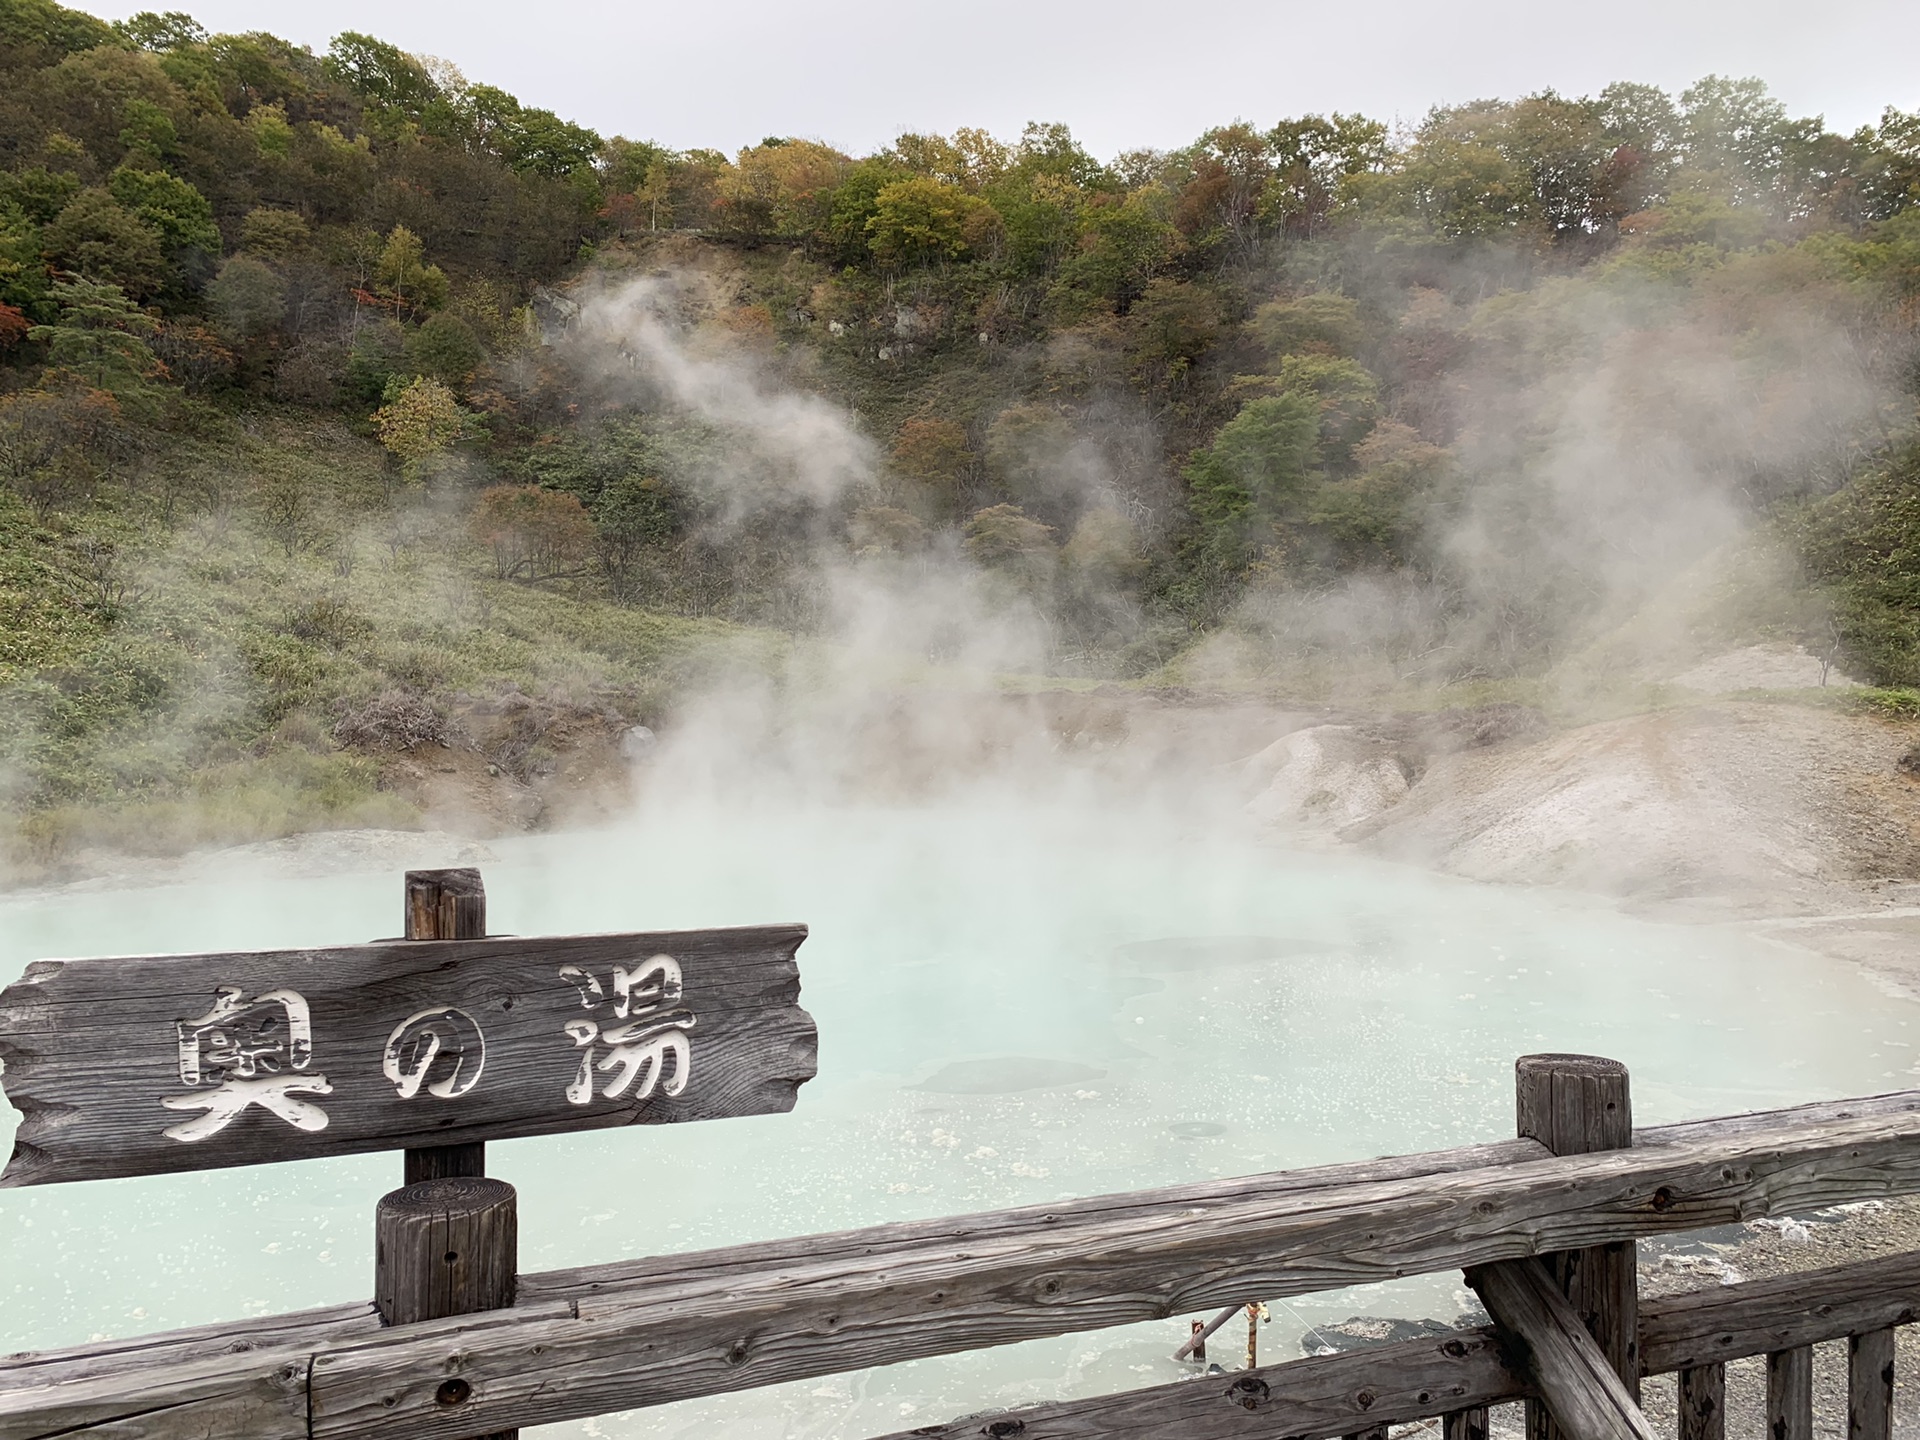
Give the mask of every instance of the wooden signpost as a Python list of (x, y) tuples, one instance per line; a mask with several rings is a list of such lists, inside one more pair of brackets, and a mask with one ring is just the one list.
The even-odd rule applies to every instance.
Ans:
[(391, 1149), (421, 1150), (613, 1126), (713, 1119), (790, 1111), (799, 1085), (815, 1074), (816, 1029), (798, 1002), (797, 950), (806, 928), (789, 925), (670, 933), (397, 941), (327, 949), (41, 961), (0, 994), (0, 1052), (8, 1097), (24, 1116), (0, 1187), (154, 1174)]
[(534, 938), (485, 937), (485, 893), (477, 870), (410, 871), (406, 878), (406, 940), (322, 949), (39, 961), (0, 994), (0, 1053), (7, 1096), (23, 1116), (0, 1187), (159, 1174), (392, 1149), (405, 1150), (405, 1186), (381, 1198), (375, 1214), (375, 1299), (384, 1324), (407, 1324), (511, 1306), (516, 1292), (518, 1215), (513, 1187), (483, 1176), (486, 1140), (785, 1112), (816, 1070), (817, 1030), (798, 1002), (801, 925)]

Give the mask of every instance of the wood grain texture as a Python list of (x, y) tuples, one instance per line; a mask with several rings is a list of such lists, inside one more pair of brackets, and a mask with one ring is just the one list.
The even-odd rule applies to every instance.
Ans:
[(1479, 1329), (1189, 1380), (1097, 1398), (1030, 1406), (897, 1432), (882, 1440), (976, 1440), (980, 1437), (1016, 1437), (1021, 1440), (1243, 1440), (1248, 1437), (1383, 1436), (1388, 1425), (1422, 1419), (1449, 1408), (1481, 1416), (1479, 1435), (1448, 1436), (1448, 1440), (1486, 1440), (1484, 1405), (1527, 1396), (1530, 1386), (1508, 1364), (1491, 1329)]
[(1812, 1440), (1812, 1350), (1808, 1345), (1768, 1354), (1766, 1365), (1766, 1419), (1768, 1440)]
[(1641, 1308), (1642, 1373), (1656, 1374), (1797, 1348), (1920, 1320), (1920, 1254), (1910, 1253), (1647, 1300)]
[[(410, 1184), (383, 1197), (376, 1209), (375, 1303), (385, 1325), (397, 1325), (505, 1308), (515, 1299), (518, 1251), (517, 1195), (513, 1187), (496, 1179), (453, 1177)], [(477, 1436), (474, 1440), (519, 1440), (517, 1428)], [(442, 1382), (451, 1404), (465, 1398), (459, 1382)]]
[[(404, 877), (404, 938), (410, 941), (480, 939), (487, 935), (486, 898), (481, 873), (473, 867), (406, 871)], [(406, 1186), (439, 1179), (485, 1177), (485, 1141), (472, 1141), (459, 1144), (406, 1148), (403, 1159), (403, 1178)]]
[[(824, 1236), (794, 1237), (689, 1254), (649, 1257), (520, 1276), (517, 1299), (522, 1306), (544, 1301), (568, 1304), (618, 1288), (639, 1287), (670, 1279), (722, 1286), (768, 1268), (829, 1255), (858, 1256), (946, 1241), (956, 1243), (997, 1230), (1126, 1211), (1135, 1197), (1125, 1193), (974, 1215), (878, 1225)], [(28, 1386), (79, 1382), (110, 1374), (123, 1365), (180, 1363), (258, 1348), (254, 1339), (263, 1329), (288, 1343), (318, 1349), (343, 1339), (379, 1331), (378, 1315), (368, 1302), (0, 1358), (0, 1391)], [(1318, 1188), (1456, 1172), (1542, 1158), (1546, 1153), (1534, 1142), (1504, 1141), (1417, 1154), (1195, 1183), (1179, 1189), (1188, 1208), (1205, 1209), (1236, 1201)]]
[(1543, 1262), (1531, 1258), (1466, 1269), (1467, 1283), (1478, 1293), (1515, 1353), (1514, 1359), (1532, 1381), (1559, 1432), (1574, 1440), (1656, 1440), (1646, 1417)]
[[(1517, 1131), (1521, 1136), (1538, 1140), (1556, 1155), (1584, 1154), (1629, 1147), (1633, 1142), (1630, 1078), (1626, 1067), (1618, 1061), (1589, 1055), (1537, 1054), (1520, 1057), (1515, 1066)], [(1554, 1283), (1565, 1296), (1635, 1402), (1639, 1399), (1636, 1246), (1629, 1241), (1548, 1255), (1543, 1260)], [(1529, 1440), (1563, 1440), (1548, 1408), (1537, 1400), (1525, 1407)]]
[(422, 1182), (389, 1193), (377, 1204), (375, 1222), (376, 1256), (375, 1304), (387, 1326), (503, 1308), (514, 1303), (518, 1248), (517, 1197), (513, 1187), (500, 1180), (464, 1177)]
[(1677, 1400), (1678, 1418), (1677, 1430), (1678, 1440), (1725, 1440), (1725, 1367), (1721, 1363), (1683, 1369), (1679, 1372)]
[(1848, 1440), (1890, 1440), (1892, 1432), (1892, 1407), (1895, 1378), (1895, 1335), (1891, 1327), (1849, 1336), (1848, 1355), (1849, 1394)]
[(404, 872), (404, 937), (409, 940), (479, 939), (487, 934), (485, 889), (479, 869), (468, 867)]
[[(1067, 1332), (1210, 1310), (1256, 1293), (1268, 1298), (1920, 1190), (1920, 1119), (1905, 1097), (1886, 1097), (1839, 1120), (1769, 1131), (1740, 1120), (1726, 1137), (1694, 1122), (1690, 1140), (1583, 1157), (1512, 1160), (1541, 1152), (1528, 1141), (997, 1212), (525, 1277), (514, 1309), (385, 1332), (335, 1310), (312, 1319), (310, 1410), (314, 1437), (443, 1437), (559, 1420)], [(0, 1440), (72, 1432), (169, 1440), (305, 1440), (258, 1393), (274, 1357), (220, 1352), (219, 1326), (174, 1343), (164, 1336), (0, 1363)], [(227, 1390), (212, 1382), (200, 1428), (141, 1419), (140, 1404), (173, 1373), (224, 1366)], [(461, 1417), (447, 1416), (434, 1397), (440, 1383), (457, 1376), (472, 1387)], [(1695, 1338), (1669, 1334), (1673, 1347), (1706, 1346)], [(291, 1347), (298, 1330), (275, 1331)]]
[[(816, 1068), (817, 1032), (798, 1000), (797, 951), (806, 927), (796, 925), (685, 932), (386, 943), (333, 949), (37, 962), (0, 996), (0, 1054), (8, 1096), (24, 1117), (0, 1187), (200, 1169), (395, 1148), (453, 1145), (622, 1125), (678, 1122), (787, 1111)], [(181, 1023), (209, 1017), (221, 986), (264, 1013), (268, 1037), (290, 1035), (288, 1006), (269, 997), (291, 991), (305, 1001), (311, 1031), (303, 1056), (297, 1038), (258, 1064), (309, 1088), (289, 1102), (321, 1111), (323, 1128), (304, 1128), (261, 1103), (249, 1104), (206, 1138), (182, 1141), (162, 1133), (192, 1120), (218, 1120), (217, 1110), (169, 1108), (164, 1102), (205, 1104), (237, 1070), (207, 1041), (208, 1070), (197, 1086), (186, 1079)], [(654, 1019), (676, 1016), (690, 1053), (690, 1082), (676, 1095), (677, 1057), (659, 1064), (651, 1097), (639, 1096), (655, 1067), (641, 1066), (623, 1093), (611, 1094), (629, 1067), (606, 1065), (640, 1010), (645, 983), (635, 980), (632, 1017), (617, 1009), (616, 979), (657, 955), (673, 956), (683, 975), (684, 997), (670, 1006), (655, 987)], [(569, 1100), (587, 1055), (599, 1058), (584, 1104)], [(431, 1051), (418, 1037), (438, 1027), (449, 1046)], [(409, 1097), (402, 1089), (414, 1065), (425, 1066)]]
[(1474, 1407), (1450, 1412), (1443, 1417), (1442, 1430), (1442, 1440), (1490, 1440), (1490, 1414), (1486, 1403)]

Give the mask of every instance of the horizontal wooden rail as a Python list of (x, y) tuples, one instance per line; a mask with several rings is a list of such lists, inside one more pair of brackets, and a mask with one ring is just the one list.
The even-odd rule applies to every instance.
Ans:
[(375, 1332), (338, 1309), (311, 1317), (327, 1338), (310, 1346), (259, 1321), (245, 1327), (265, 1342), (254, 1352), (213, 1351), (218, 1329), (0, 1364), (0, 1440), (99, 1432), (120, 1440), (446, 1437), (545, 1423), (933, 1355), (1204, 1310), (1251, 1296), (1281, 1297), (1920, 1190), (1920, 1095), (1908, 1094), (1775, 1113), (1770, 1127), (1748, 1117), (1642, 1132), (1634, 1149), (1563, 1158), (1513, 1159), (1512, 1144), (1469, 1148), (1484, 1157), (1467, 1168), (1461, 1151), (1106, 1197), (1054, 1207), (898, 1226), (523, 1279), (521, 1301), (511, 1309)]
[[(1484, 1327), (1158, 1386), (1081, 1400), (1045, 1403), (890, 1434), (880, 1440), (975, 1440), (982, 1435), (1036, 1440), (1282, 1440), (1286, 1437), (1332, 1437), (1535, 1397), (1535, 1392), (1497, 1344), (1498, 1331)], [(1892, 1332), (1877, 1322), (1910, 1323), (1920, 1288), (1920, 1254), (1909, 1254), (1641, 1301), (1641, 1335), (1647, 1375), (1688, 1367), (1717, 1374), (1723, 1362), (1851, 1336), (1861, 1324), (1876, 1338)], [(1803, 1299), (1808, 1314), (1794, 1313), (1793, 1297)]]
[(1255, 1437), (1341, 1436), (1533, 1396), (1533, 1389), (1505, 1358), (1494, 1329), (1487, 1327), (1224, 1374), (1211, 1374), (1156, 1387), (971, 1417), (890, 1434), (881, 1440), (977, 1440), (983, 1436), (1041, 1440), (1243, 1440)]
[(1888, 1257), (1643, 1301), (1640, 1328), (1642, 1373), (1656, 1374), (1779, 1352), (1920, 1320), (1920, 1253)]

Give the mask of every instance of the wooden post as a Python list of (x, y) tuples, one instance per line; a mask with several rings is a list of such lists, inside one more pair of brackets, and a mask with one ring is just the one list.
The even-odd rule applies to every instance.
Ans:
[(1505, 1261), (1466, 1270), (1466, 1281), (1478, 1294), (1541, 1393), (1557, 1432), (1572, 1440), (1656, 1440), (1648, 1422), (1545, 1263), (1538, 1259)]
[(412, 1184), (384, 1195), (376, 1210), (376, 1303), (385, 1325), (397, 1325), (503, 1308), (513, 1304), (517, 1273), (517, 1192), (503, 1181), (481, 1178), (450, 1178)]
[[(404, 1186), (382, 1198), (376, 1210), (376, 1303), (384, 1324), (395, 1325), (507, 1307), (513, 1303), (517, 1281), (517, 1197), (512, 1185), (485, 1178), (485, 1142), (408, 1149), (404, 1152)], [(405, 878), (405, 938), (409, 940), (480, 939), (486, 936), (485, 891), (477, 868), (407, 871)], [(467, 1400), (466, 1382), (456, 1379), (442, 1387), (441, 1404), (456, 1405)], [(518, 1429), (489, 1434), (478, 1440), (518, 1440)]]
[(1678, 1376), (1678, 1440), (1725, 1440), (1725, 1364), (1715, 1363), (1680, 1369)]
[(1185, 1353), (1192, 1361), (1203, 1366), (1207, 1363), (1205, 1323), (1195, 1319), (1191, 1324), (1191, 1339)]
[[(477, 868), (407, 871), (405, 877), (405, 939), (412, 940), (480, 939), (486, 936), (486, 906), (483, 880)], [(485, 1173), (485, 1146), (483, 1142), (406, 1149), (404, 1153), (404, 1183), (408, 1185), (445, 1178), (482, 1177)]]
[(1767, 1381), (1766, 1410), (1768, 1440), (1812, 1440), (1812, 1346), (1801, 1346), (1767, 1355), (1766, 1367)]
[[(1595, 1056), (1544, 1054), (1521, 1057), (1516, 1063), (1517, 1134), (1538, 1141), (1557, 1156), (1631, 1147), (1633, 1131), (1628, 1071), (1620, 1062)], [(1548, 1269), (1637, 1405), (1640, 1391), (1636, 1246), (1630, 1241), (1544, 1256)], [(1528, 1440), (1562, 1440), (1546, 1407), (1537, 1400), (1526, 1404)]]
[(1848, 1440), (1890, 1440), (1894, 1378), (1894, 1332), (1892, 1328), (1883, 1328), (1850, 1337), (1848, 1344), (1849, 1366), (1849, 1403)]
[(1489, 1440), (1490, 1432), (1489, 1408), (1483, 1406), (1447, 1413), (1443, 1418), (1442, 1440)]

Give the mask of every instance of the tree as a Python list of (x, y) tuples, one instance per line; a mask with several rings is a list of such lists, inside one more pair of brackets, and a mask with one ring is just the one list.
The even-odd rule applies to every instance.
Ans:
[(1180, 236), (1170, 221), (1170, 196), (1158, 186), (1134, 191), (1120, 201), (1090, 208), (1081, 252), (1067, 266), (1068, 279), (1111, 302), (1116, 315), (1125, 316), (1174, 253)]
[(622, 601), (632, 598), (639, 589), (639, 564), (644, 554), (669, 547), (681, 527), (680, 500), (671, 486), (654, 474), (633, 472), (608, 482), (592, 503), (591, 514), (595, 530), (595, 549), (613, 595)]
[(165, 109), (148, 100), (136, 97), (127, 101), (123, 110), (125, 123), (119, 134), (120, 141), (127, 147), (129, 161), (137, 159), (146, 165), (158, 167), (177, 148), (178, 130), (172, 118)]
[(221, 238), (208, 200), (191, 184), (163, 171), (136, 169), (123, 165), (109, 178), (109, 190), (115, 199), (156, 235), (162, 252), (178, 270), (189, 272), (206, 265), (221, 252)]
[(46, 259), (58, 268), (141, 298), (158, 291), (165, 276), (165, 262), (157, 234), (123, 206), (106, 189), (92, 188), (80, 191), (44, 230), (42, 238)]
[(964, 546), (968, 555), (979, 564), (1011, 573), (1028, 580), (1042, 579), (1051, 569), (1056, 555), (1053, 528), (1031, 518), (1017, 505), (1001, 504), (976, 512), (966, 524)]
[(71, 375), (90, 388), (123, 399), (141, 399), (149, 393), (150, 382), (166, 373), (147, 339), (158, 329), (158, 321), (135, 305), (118, 286), (76, 279), (57, 282), (52, 291), (59, 317), (55, 323), (31, 327), (30, 337), (46, 346), (50, 373)]
[(423, 243), (415, 233), (403, 226), (396, 225), (388, 234), (375, 268), (375, 279), (379, 291), (415, 312), (438, 309), (446, 300), (449, 288), (447, 279), (440, 267), (425, 263)]
[(144, 10), (123, 21), (114, 22), (113, 29), (123, 38), (138, 48), (155, 52), (167, 52), (189, 48), (205, 44), (209, 38), (208, 32), (187, 13), (176, 11), (159, 13)]
[(889, 183), (875, 194), (873, 213), (865, 225), (869, 248), (876, 258), (887, 264), (927, 264), (942, 260), (957, 260), (989, 247), (1000, 217), (989, 203), (950, 184), (918, 177)]
[(851, 163), (848, 157), (824, 145), (812, 141), (794, 140), (742, 150), (734, 166), (722, 179), (719, 189), (723, 221), (728, 229), (751, 235), (774, 235), (811, 243), (828, 235), (836, 193)]
[(0, 400), (0, 477), (44, 518), (61, 507), (87, 499), (108, 473), (113, 462), (127, 454), (127, 434), (113, 396), (78, 385), (22, 392)]
[(1386, 170), (1392, 155), (1386, 126), (1360, 115), (1335, 113), (1330, 116), (1308, 115), (1278, 124), (1265, 136), (1271, 159), (1269, 175), (1259, 204), (1263, 218), (1276, 220), (1286, 235), (1303, 238), (1320, 233), (1346, 198), (1355, 177)]
[(856, 263), (871, 258), (869, 225), (876, 213), (878, 196), (886, 187), (907, 177), (905, 173), (894, 160), (881, 157), (860, 160), (848, 167), (828, 204), (827, 235), (844, 263)]
[(306, 221), (295, 211), (259, 206), (248, 212), (242, 223), (241, 248), (269, 261), (284, 261), (305, 251), (312, 235)]
[(1271, 542), (1276, 525), (1298, 517), (1314, 478), (1320, 415), (1309, 395), (1288, 394), (1251, 400), (1218, 433), (1211, 445), (1195, 453), (1183, 473), (1189, 487), (1192, 508), (1217, 556), (1231, 568), (1242, 565), (1260, 545)]
[(1256, 335), (1274, 358), (1301, 353), (1350, 355), (1361, 339), (1358, 308), (1352, 299), (1336, 292), (1317, 291), (1260, 305), (1253, 320)]
[(931, 417), (917, 417), (905, 421), (897, 434), (891, 457), (895, 470), (902, 475), (942, 488), (953, 488), (963, 481), (974, 460), (964, 427), (951, 420)]
[(927, 527), (917, 516), (896, 507), (868, 506), (856, 510), (849, 523), (848, 538), (855, 556), (868, 557), (912, 554), (925, 548), (928, 537)]
[(463, 318), (449, 311), (441, 311), (431, 316), (406, 338), (407, 359), (419, 372), (456, 386), (464, 386), (486, 359), (486, 352), (474, 330)]
[(248, 111), (245, 122), (247, 129), (261, 155), (291, 159), (295, 137), (295, 132), (283, 107), (278, 104), (259, 104)]
[(286, 286), (277, 273), (264, 262), (244, 253), (229, 258), (206, 290), (206, 302), (220, 336), (231, 344), (244, 344), (281, 325), (286, 309)]
[(113, 43), (116, 37), (112, 28), (88, 14), (45, 0), (9, 0), (0, 7), (0, 45), (21, 52), (24, 65), (39, 66), (50, 65), (62, 56)]
[(161, 322), (151, 346), (169, 376), (190, 393), (202, 393), (228, 381), (236, 368), (236, 356), (221, 343), (215, 332), (189, 319), (175, 319)]
[(439, 380), (422, 377), (398, 388), (385, 405), (374, 413), (372, 420), (381, 444), (401, 461), (403, 473), (410, 482), (423, 478), (430, 463), (464, 436), (470, 415), (459, 405), (452, 391)]
[(594, 551), (594, 527), (578, 497), (532, 485), (490, 487), (483, 492), (469, 525), (474, 538), (493, 550), (498, 577), (506, 580), (523, 573), (532, 580), (561, 574)]
[(438, 88), (419, 61), (392, 45), (365, 34), (348, 31), (333, 38), (325, 63), (328, 74), (360, 96), (370, 107), (393, 112), (397, 117), (418, 118), (438, 94)]

